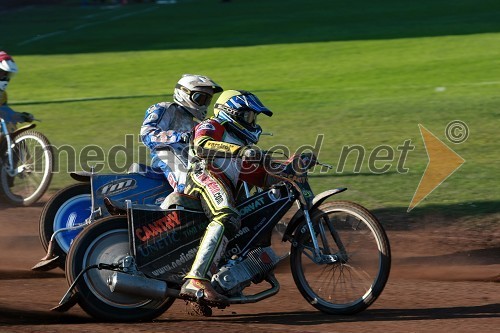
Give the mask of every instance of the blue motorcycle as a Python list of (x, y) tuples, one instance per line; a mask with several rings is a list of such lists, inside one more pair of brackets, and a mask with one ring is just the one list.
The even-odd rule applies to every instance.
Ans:
[(48, 253), (31, 270), (46, 271), (59, 267), (64, 270), (66, 256), (74, 239), (82, 230), (86, 226), (109, 215), (104, 204), (105, 197), (115, 200), (127, 200), (139, 204), (150, 204), (159, 206), (163, 201), (173, 190), (161, 171), (141, 164), (133, 164), (127, 174), (99, 174), (92, 172), (77, 172), (71, 173), (71, 177), (79, 182), (60, 190), (47, 202), (42, 211), (39, 223), (39, 234), (42, 245)]

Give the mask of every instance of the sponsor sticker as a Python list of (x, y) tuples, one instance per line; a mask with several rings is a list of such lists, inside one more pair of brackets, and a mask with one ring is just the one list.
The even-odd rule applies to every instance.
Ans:
[(204, 122), (206, 123), (201, 123), (197, 129), (198, 130), (206, 130), (215, 131), (215, 129), (214, 125), (208, 122)]
[(199, 247), (196, 247), (189, 250), (189, 251), (185, 253), (181, 253), (179, 257), (174, 261), (171, 262), (171, 263), (157, 269), (153, 271), (153, 275), (158, 276), (172, 270), (182, 266), (195, 258), (198, 248)]
[(221, 206), (221, 204), (225, 202), (225, 199), (222, 193), (222, 190), (218, 183), (210, 177), (205, 173), (201, 171), (197, 172), (195, 172), (195, 176), (198, 181), (202, 184), (208, 188), (212, 197), (219, 206)]
[(97, 193), (103, 196), (111, 196), (128, 191), (128, 190), (136, 188), (136, 182), (134, 179), (128, 178), (122, 178), (124, 179), (120, 179), (109, 182), (99, 188), (98, 187)]
[(257, 198), (245, 206), (240, 209), (240, 215), (243, 216), (247, 215), (253, 212), (259, 208), (260, 207), (264, 205), (265, 201), (264, 202), (264, 197), (260, 196), (262, 197)]
[(135, 229), (135, 234), (137, 238), (143, 242), (145, 242), (152, 238), (157, 236), (165, 232), (172, 230), (177, 227), (181, 225), (181, 221), (177, 212), (175, 211), (170, 213), (155, 221), (142, 226)]

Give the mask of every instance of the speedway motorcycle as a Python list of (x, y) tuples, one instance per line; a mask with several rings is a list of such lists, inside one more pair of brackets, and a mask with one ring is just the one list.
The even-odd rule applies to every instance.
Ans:
[[(142, 164), (135, 163), (130, 166), (127, 174), (96, 174), (93, 169), (89, 172), (74, 172), (69, 175), (78, 182), (60, 190), (45, 204), (41, 213), (39, 223), (39, 235), (41, 243), (47, 253), (32, 269), (36, 271), (47, 271), (58, 267), (64, 270), (66, 255), (74, 239), (85, 226), (109, 215), (104, 204), (105, 197), (115, 200), (130, 200), (134, 203), (160, 205), (169, 193), (174, 192), (164, 176), (162, 171)], [(187, 156), (181, 146), (170, 145), (159, 149), (171, 150), (181, 164), (187, 165)]]
[[(307, 171), (320, 162), (314, 159), (300, 154), (284, 162), (270, 161), (265, 169), (281, 181), (268, 189), (255, 193), (237, 205), (241, 216), (241, 228), (238, 234), (228, 242), (225, 255), (211, 281), (215, 290), (228, 297), (230, 303), (217, 306), (222, 308), (232, 304), (254, 303), (278, 294), (280, 284), (272, 271), (285, 257), (276, 256), (271, 239), (273, 229), (295, 202), (299, 208), (288, 224), (281, 240), (291, 244), (289, 260), (294, 281), (305, 300), (318, 310), (330, 314), (353, 314), (364, 310), (374, 302), (383, 290), (389, 275), (391, 259), (389, 242), (384, 230), (374, 215), (358, 204), (346, 201), (325, 201), (330, 197), (347, 190), (343, 188), (332, 189), (314, 196), (308, 181)], [(209, 222), (205, 216), (198, 201), (190, 197), (173, 193), (166, 199), (173, 203), (163, 210), (155, 206), (105, 200), (111, 215), (86, 227), (75, 239), (66, 259), (66, 277), (70, 287), (54, 311), (65, 311), (77, 303), (90, 315), (101, 320), (114, 321), (129, 321), (150, 320), (164, 313), (179, 296), (183, 278), (194, 260), (200, 240)], [(212, 305), (205, 303), (201, 294), (195, 302), (203, 315), (210, 315)], [(267, 282), (269, 288), (251, 295), (245, 292), (248, 286)]]

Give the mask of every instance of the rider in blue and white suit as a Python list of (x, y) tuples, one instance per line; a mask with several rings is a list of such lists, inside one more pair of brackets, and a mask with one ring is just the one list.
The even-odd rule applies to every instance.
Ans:
[[(218, 84), (206, 76), (188, 74), (184, 74), (175, 86), (173, 98), (175, 102), (161, 102), (148, 107), (140, 132), (141, 141), (150, 149), (152, 160), (150, 165), (154, 168), (160, 168), (174, 190), (182, 193), (184, 189), (187, 170), (186, 157), (182, 163), (182, 155), (187, 156), (191, 130), (200, 121), (204, 120), (213, 95), (223, 90)], [(167, 144), (170, 149), (164, 149)]]

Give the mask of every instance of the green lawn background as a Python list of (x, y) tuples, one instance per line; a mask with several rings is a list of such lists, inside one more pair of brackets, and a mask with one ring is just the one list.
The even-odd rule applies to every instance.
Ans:
[[(359, 173), (354, 170), (356, 155), (349, 155), (343, 172), (313, 173), (310, 178), (315, 192), (341, 186), (349, 187), (343, 198), (357, 201), (371, 209), (383, 209), (403, 217), (429, 160), (417, 125), (423, 125), (467, 161), (406, 217), (428, 212), (457, 216), (474, 216), (485, 213), (498, 213), (500, 195), (497, 189), (499, 172), (498, 131), (500, 112), (500, 4), (495, 1), (350, 1), (231, 1), (180, 1), (174, 5), (134, 4), (123, 6), (79, 6), (77, 1), (68, 1), (65, 6), (31, 7), (13, 11), (1, 19), (8, 32), (0, 38), (0, 49), (7, 49), (14, 57), (21, 70), (9, 87), (10, 104), (15, 110), (32, 112), (42, 120), (38, 127), (56, 147), (71, 145), (78, 154), (87, 145), (99, 145), (105, 153), (114, 145), (125, 145), (125, 134), (137, 135), (146, 108), (157, 101), (170, 100), (175, 83), (182, 73), (201, 73), (210, 76), (226, 89), (245, 89), (255, 92), (275, 113), (271, 119), (259, 119), (263, 129), (275, 135), (262, 137), (260, 144), (264, 148), (284, 143), (293, 151), (302, 145), (314, 145), (318, 134), (325, 135), (318, 155), (322, 162), (338, 165), (343, 147), (360, 144), (369, 153), (382, 144), (392, 147), (396, 154), (389, 170), (381, 175), (369, 171), (366, 155)], [(459, 119), (468, 125), (470, 136), (461, 144), (452, 144), (444, 134), (447, 123)], [(397, 146), (410, 139), (415, 148), (404, 162), (408, 173), (397, 173)], [(51, 192), (73, 182), (65, 171), (54, 176)], [(70, 164), (62, 153), (57, 163), (61, 171), (82, 166)], [(125, 159), (120, 155), (117, 164), (139, 159), (140, 144), (135, 142), (134, 155)]]

